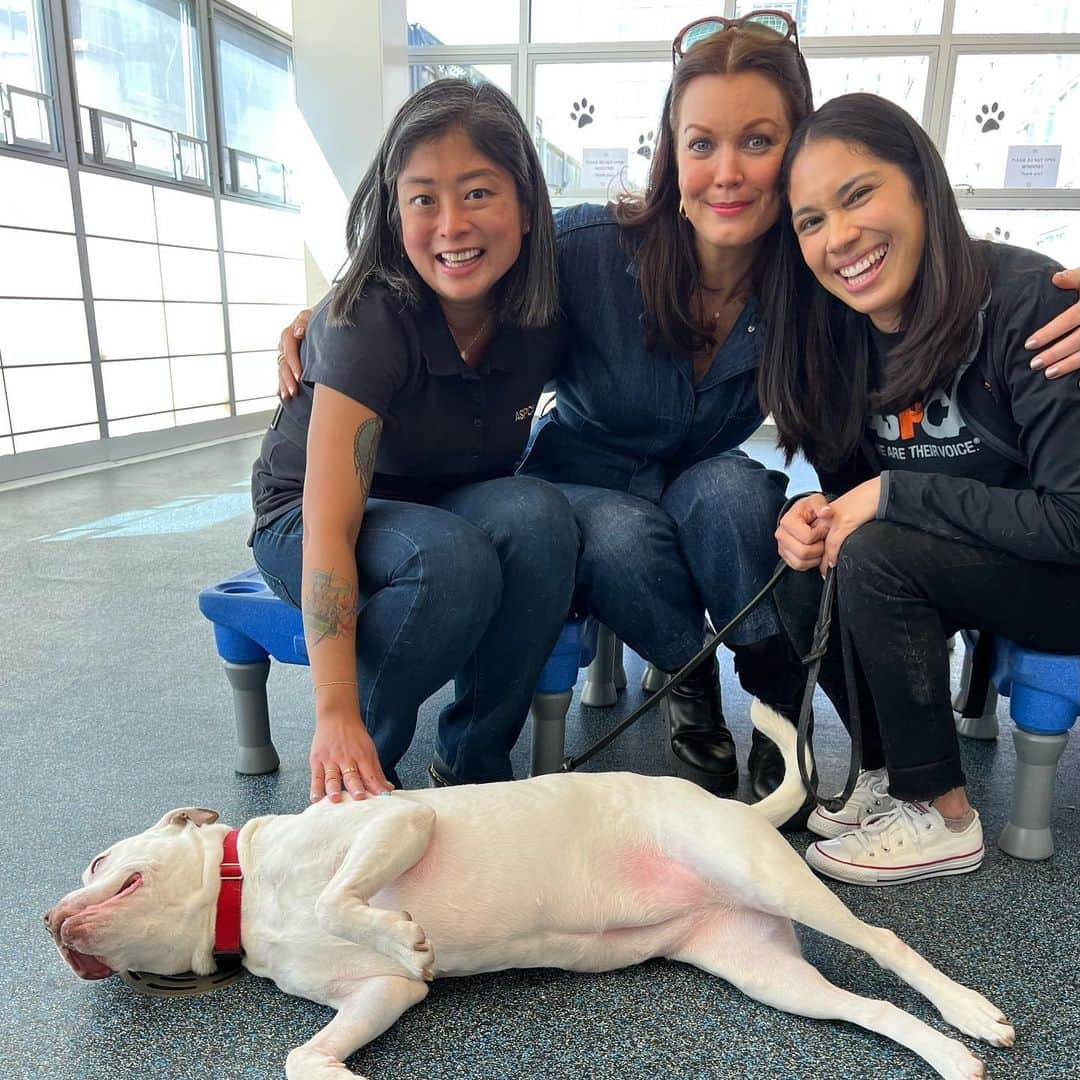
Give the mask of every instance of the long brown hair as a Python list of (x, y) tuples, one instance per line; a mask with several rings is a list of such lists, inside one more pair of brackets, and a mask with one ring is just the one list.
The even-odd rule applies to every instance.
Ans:
[(418, 301), (422, 281), (404, 251), (396, 188), (397, 180), (414, 148), (458, 128), (465, 133), (477, 151), (510, 173), (530, 229), (523, 237), (519, 257), (496, 286), (499, 322), (530, 329), (551, 324), (558, 309), (554, 228), (545, 178), (532, 140), (512, 100), (499, 88), (486, 82), (474, 85), (463, 79), (442, 79), (425, 86), (403, 103), (383, 136), (374, 159), (351, 201), (346, 228), (348, 261), (331, 294), (330, 321), (334, 324), (349, 323), (352, 308), (370, 282), (382, 282), (410, 306)]
[[(661, 340), (667, 347), (693, 353), (709, 340), (709, 330), (692, 308), (691, 298), (700, 281), (692, 225), (679, 214), (680, 198), (675, 148), (675, 127), (682, 96), (692, 80), (703, 75), (730, 75), (757, 71), (777, 85), (785, 102), (792, 131), (813, 111), (810, 77), (798, 47), (766, 27), (746, 24), (710, 35), (690, 48), (674, 70), (658, 126), (658, 139), (644, 196), (624, 195), (617, 201), (616, 216), (629, 251), (635, 256), (646, 311), (645, 342), (650, 350)], [(755, 286), (761, 281), (760, 269), (769, 264), (777, 242), (778, 224), (767, 232), (754, 268)]]
[[(944, 164), (930, 137), (903, 108), (873, 94), (850, 94), (831, 100), (803, 123), (788, 144), (780, 174), (784, 228), (772, 275), (764, 292), (767, 336), (758, 382), (762, 408), (774, 416), (780, 445), (789, 459), (800, 448), (813, 464), (833, 469), (856, 449), (868, 412), (900, 411), (950, 380), (968, 354), (981, 303), (988, 292), (988, 271), (962, 220)], [(913, 285), (904, 300), (901, 316), (902, 341), (889, 352), (883, 386), (870, 392), (868, 320), (822, 288), (805, 265), (791, 224), (787, 189), (793, 162), (809, 141), (833, 138), (902, 169), (926, 217), (925, 245)]]

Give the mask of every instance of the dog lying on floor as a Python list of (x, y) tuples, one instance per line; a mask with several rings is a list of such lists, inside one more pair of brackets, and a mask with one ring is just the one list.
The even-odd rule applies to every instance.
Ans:
[[(803, 802), (792, 727), (783, 719), (756, 701), (751, 712), (755, 725), (781, 746), (788, 772), (781, 788), (755, 806), (716, 798), (685, 780), (624, 774), (557, 774), (508, 783), (402, 792), (367, 800), (316, 803), (301, 814), (259, 817), (242, 826), (236, 840), (243, 881), (238, 899), (244, 967), (286, 991), (333, 1007), (338, 1014), (319, 1034), (287, 1056), (288, 1080), (340, 1080), (344, 1059), (384, 1031), (427, 994), (427, 982), (437, 976), (467, 975), (513, 967), (555, 967), (580, 971), (611, 970), (659, 956), (686, 962), (726, 979), (755, 999), (798, 1015), (851, 1021), (909, 1047), (948, 1080), (983, 1077), (985, 1067), (966, 1047), (889, 1003), (863, 998), (833, 986), (801, 957), (792, 919), (861, 949), (927, 997), (948, 1023), (970, 1036), (1009, 1047), (1014, 1030), (990, 1001), (946, 977), (889, 931), (859, 921), (774, 829)], [(65, 897), (44, 917), (58, 949), (79, 976), (96, 980), (120, 971), (209, 973), (215, 969), (215, 930), (234, 917), (217, 903), (236, 891), (238, 871), (223, 868), (230, 830), (210, 810), (184, 809), (168, 813), (152, 829), (114, 845), (83, 873), (84, 886)]]

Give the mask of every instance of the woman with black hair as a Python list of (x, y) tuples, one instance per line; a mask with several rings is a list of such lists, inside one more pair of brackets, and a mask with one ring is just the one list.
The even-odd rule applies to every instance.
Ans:
[(454, 677), (456, 699), (441, 711), (431, 778), (439, 784), (512, 779), (509, 755), (524, 723), (537, 678), (565, 621), (573, 588), (578, 539), (571, 508), (553, 485), (512, 475), (526, 441), (534, 404), (554, 366), (556, 297), (554, 240), (546, 185), (532, 141), (510, 99), (497, 87), (443, 79), (408, 99), (391, 123), (349, 209), (347, 270), (311, 320), (303, 350), (304, 380), (277, 411), (253, 471), (255, 560), (272, 590), (302, 610), (315, 693), (315, 732), (311, 750), (311, 798), (374, 795), (397, 783), (395, 767), (410, 744), (421, 702)]
[[(873, 95), (855, 94), (831, 100), (801, 125), (788, 145), (780, 177), (791, 225), (778, 259), (759, 387), (788, 457), (801, 450), (818, 470), (824, 492), (802, 498), (783, 514), (776, 533), (780, 554), (797, 571), (835, 566), (841, 626), (850, 634), (860, 685), (865, 769), (850, 802), (838, 813), (814, 810), (808, 826), (827, 839), (812, 844), (806, 856), (813, 868), (840, 881), (876, 885), (971, 872), (985, 854), (979, 817), (968, 802), (950, 698), (947, 637), (961, 626), (996, 633), (1038, 651), (1080, 653), (1080, 399), (1071, 381), (1049, 381), (1029, 363), (1028, 330), (1059, 315), (1073, 300), (1050, 283), (1056, 265), (1044, 255), (968, 237), (942, 160), (928, 136), (902, 108)], [(803, 635), (816, 604), (804, 595), (802, 604), (780, 604)], [(841, 714), (848, 707), (834, 682)]]

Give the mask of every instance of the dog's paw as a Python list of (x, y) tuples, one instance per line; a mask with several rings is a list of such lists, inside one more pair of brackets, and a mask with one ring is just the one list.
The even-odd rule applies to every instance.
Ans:
[(965, 1034), (1001, 1047), (1011, 1047), (1015, 1041), (1015, 1031), (1000, 1010), (980, 993), (958, 985), (946, 1001), (939, 1002), (941, 1015), (947, 1022)]
[(382, 953), (405, 968), (415, 977), (428, 981), (433, 980), (434, 956), (433, 949), (422, 928), (407, 911), (394, 912), (385, 911), (380, 913), (380, 934), (376, 945)]
[(927, 1060), (945, 1080), (985, 1080), (986, 1070), (984, 1063), (973, 1055), (959, 1040), (946, 1039), (942, 1048), (927, 1056)]

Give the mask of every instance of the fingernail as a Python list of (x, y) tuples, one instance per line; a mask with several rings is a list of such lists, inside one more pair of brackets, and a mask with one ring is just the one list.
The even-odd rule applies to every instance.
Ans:
[(1045, 365), (1045, 360), (1041, 357), (1035, 357), (1030, 362), (1030, 368), (1035, 371), (1042, 370)]
[(1039, 346), (1038, 345), (1037, 336), (1033, 335), (1034, 336), (1029, 337), (1025, 343), (1025, 348), (1029, 349), (1033, 349)]
[(1064, 371), (1055, 366), (1046, 370), (1045, 374), (1048, 379), (1055, 379), (1064, 374)]
[(300, 326), (295, 329), (294, 333), (296, 338), (302, 338), (304, 334), (304, 326)]

